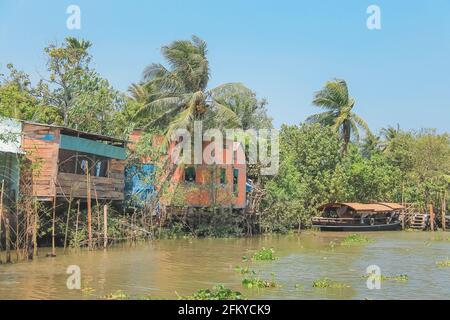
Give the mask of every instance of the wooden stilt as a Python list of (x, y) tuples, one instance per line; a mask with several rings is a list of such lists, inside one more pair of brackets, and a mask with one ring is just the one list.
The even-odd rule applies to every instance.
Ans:
[(56, 247), (55, 240), (56, 234), (55, 230), (56, 224), (56, 194), (53, 199), (53, 208), (52, 227), (52, 250), (51, 255), (52, 257), (56, 257)]
[(33, 245), (33, 257), (35, 257), (38, 255), (37, 244), (38, 223), (39, 216), (38, 215), (38, 210), (37, 201), (35, 198), (34, 203), (34, 207), (35, 213), (34, 211), (33, 228), (33, 233), (32, 237)]
[(80, 200), (78, 200), (77, 203), (77, 214), (76, 218), (75, 233), (75, 240), (78, 241), (78, 226), (79, 222), (80, 208)]
[(108, 211), (108, 206), (106, 203), (104, 206), (104, 241), (103, 245), (105, 249), (106, 249), (108, 242), (108, 217), (107, 219)]
[(71, 190), (68, 207), (66, 223), (65, 235), (64, 244), (64, 253), (66, 250), (67, 245), (68, 233), (69, 223), (70, 215), (72, 200), (72, 188)]
[(405, 230), (405, 210), (402, 210), (401, 215), (402, 230)]
[(86, 164), (86, 171), (87, 191), (87, 212), (88, 218), (87, 216), (88, 228), (88, 246), (90, 250), (92, 247), (92, 238), (91, 213), (92, 215), (91, 208), (91, 191), (90, 184), (89, 169), (89, 165), (87, 161)]

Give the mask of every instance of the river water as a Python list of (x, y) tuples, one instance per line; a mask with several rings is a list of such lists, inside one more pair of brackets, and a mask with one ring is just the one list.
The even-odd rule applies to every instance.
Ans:
[[(412, 232), (376, 232), (363, 234), (375, 241), (367, 244), (348, 246), (340, 246), (340, 242), (348, 233), (310, 232), (299, 235), (265, 236), (250, 238), (226, 239), (195, 239), (161, 240), (133, 245), (128, 244), (113, 247), (107, 250), (70, 252), (65, 254), (59, 250), (56, 258), (40, 257), (34, 261), (0, 266), (0, 299), (95, 299), (120, 290), (133, 296), (144, 295), (173, 299), (180, 295), (188, 295), (201, 288), (209, 288), (219, 283), (240, 292), (249, 298), (260, 299), (450, 299), (450, 267), (439, 267), (435, 261), (450, 259), (450, 233)], [(235, 266), (248, 266), (259, 273), (261, 278), (269, 279), (273, 276), (279, 286), (275, 288), (257, 289), (245, 289), (241, 283), (243, 276), (235, 271)], [(378, 265), (383, 275), (389, 276), (408, 275), (408, 281), (382, 281), (380, 289), (369, 290), (364, 276), (369, 265)], [(273, 261), (243, 262), (242, 257), (253, 253), (262, 247), (273, 248), (278, 259)], [(68, 290), (66, 283), (69, 275), (65, 272), (70, 265), (78, 265), (81, 271), (81, 290)], [(312, 287), (313, 281), (324, 277), (348, 285), (348, 288), (324, 289)], [(41, 256), (47, 252), (41, 249)]]

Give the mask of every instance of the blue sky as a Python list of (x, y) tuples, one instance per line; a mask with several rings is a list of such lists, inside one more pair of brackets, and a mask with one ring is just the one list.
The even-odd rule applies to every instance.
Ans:
[[(139, 81), (143, 68), (151, 62), (161, 62), (160, 46), (195, 34), (207, 41), (212, 72), (210, 86), (228, 82), (242, 82), (255, 91), (260, 98), (268, 98), (269, 112), (278, 127), (282, 123), (297, 124), (316, 111), (311, 102), (314, 93), (322, 87), (325, 81), (337, 77), (347, 79), (352, 96), (358, 101), (354, 111), (364, 117), (374, 131), (384, 126), (400, 124), (403, 129), (429, 127), (449, 132), (450, 96), (450, 0), (423, 1), (419, 0), (388, 1), (374, 0), (265, 1), (241, 0), (172, 0), (84, 1), (44, 0), (36, 1), (0, 0), (0, 73), (9, 61), (32, 75), (34, 79), (45, 72), (45, 61), (42, 48), (50, 42), (61, 41), (68, 35), (82, 37), (95, 43), (92, 52), (96, 69), (118, 89), (125, 91), (130, 83)], [(374, 3), (381, 8), (382, 30), (367, 30), (366, 25), (366, 8)], [(81, 7), (81, 30), (73, 31), (66, 29), (66, 9), (71, 3)]]

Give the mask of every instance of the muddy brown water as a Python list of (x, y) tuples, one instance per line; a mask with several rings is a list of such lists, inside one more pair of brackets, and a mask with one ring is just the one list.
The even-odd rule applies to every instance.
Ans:
[[(112, 247), (107, 250), (70, 252), (65, 254), (59, 250), (56, 258), (41, 257), (33, 261), (0, 266), (0, 299), (96, 299), (120, 290), (133, 296), (148, 295), (161, 298), (176, 299), (178, 295), (188, 295), (201, 288), (208, 288), (220, 283), (228, 287), (241, 292), (248, 298), (261, 299), (450, 299), (450, 267), (438, 267), (436, 261), (450, 259), (450, 232), (376, 232), (363, 234), (375, 241), (364, 245), (340, 246), (340, 242), (347, 233), (305, 232), (300, 235), (279, 235), (232, 239), (195, 239), (161, 240), (133, 245), (128, 244)], [(262, 279), (271, 279), (272, 275), (279, 286), (275, 288), (259, 289), (245, 289), (241, 283), (243, 276), (235, 271), (235, 266), (248, 266), (259, 273)], [(408, 274), (408, 281), (382, 281), (380, 289), (369, 290), (363, 277), (369, 264), (379, 266), (383, 275), (394, 276)], [(273, 247), (277, 257), (276, 261), (243, 262), (242, 257), (253, 253), (262, 247)], [(68, 290), (66, 283), (69, 275), (65, 272), (70, 265), (80, 266), (82, 290)], [(321, 289), (312, 287), (313, 281), (325, 277), (347, 284), (350, 288), (338, 289)], [(41, 256), (47, 252), (43, 248)]]

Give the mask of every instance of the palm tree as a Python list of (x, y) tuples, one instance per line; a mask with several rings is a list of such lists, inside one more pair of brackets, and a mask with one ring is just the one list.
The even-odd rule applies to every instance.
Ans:
[(370, 159), (372, 155), (376, 154), (377, 153), (381, 150), (382, 146), (382, 144), (380, 140), (380, 137), (372, 134), (366, 134), (361, 145), (361, 152), (364, 157)]
[(144, 104), (146, 103), (148, 95), (146, 88), (141, 84), (136, 84), (132, 83), (128, 90), (128, 91), (130, 95), (130, 98), (136, 102)]
[(344, 154), (346, 151), (352, 135), (354, 136), (356, 140), (359, 140), (359, 127), (365, 130), (366, 134), (370, 134), (370, 130), (366, 122), (360, 117), (352, 112), (352, 110), (355, 104), (355, 100), (349, 96), (348, 88), (345, 80), (339, 79), (334, 79), (336, 80), (326, 82), (325, 87), (315, 94), (313, 104), (328, 111), (310, 116), (307, 120), (308, 122), (319, 123), (328, 126), (332, 126), (336, 131), (340, 133), (344, 143), (343, 148)]
[(158, 114), (156, 118), (151, 121), (148, 125), (166, 127), (166, 136), (169, 137), (174, 130), (179, 128), (192, 129), (193, 120), (204, 120), (207, 115), (211, 115), (217, 120), (229, 127), (240, 126), (240, 121), (238, 117), (231, 109), (214, 98), (214, 94), (218, 89), (207, 90), (210, 73), (209, 63), (206, 57), (207, 51), (206, 43), (194, 35), (191, 40), (178, 40), (162, 48), (162, 54), (169, 64), (168, 68), (158, 63), (151, 64), (144, 71), (142, 85), (147, 91), (146, 102), (136, 116), (148, 116)]
[(383, 138), (383, 151), (386, 151), (393, 140), (395, 140), (398, 136), (400, 132), (400, 126), (401, 125), (397, 124), (397, 128), (391, 127), (393, 126), (389, 126), (386, 128), (382, 128), (380, 131), (380, 133)]

